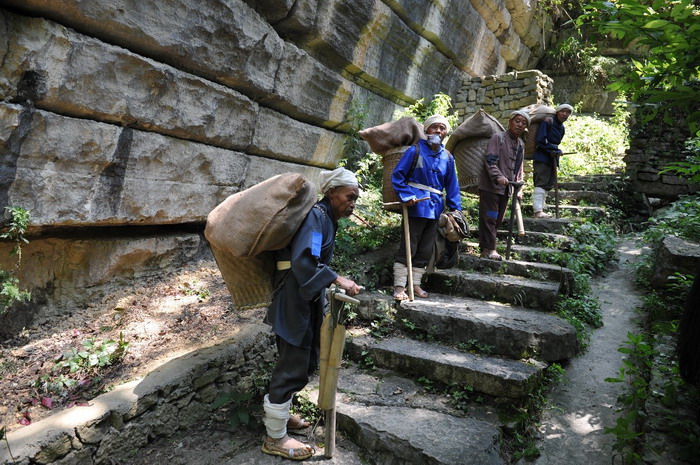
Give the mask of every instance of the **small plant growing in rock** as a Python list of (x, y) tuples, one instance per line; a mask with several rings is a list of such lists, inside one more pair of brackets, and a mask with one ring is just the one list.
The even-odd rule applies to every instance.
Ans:
[[(21, 245), (29, 242), (24, 236), (28, 225), (30, 215), (28, 211), (20, 207), (5, 207), (6, 219), (3, 226), (6, 225), (5, 231), (0, 234), (0, 239), (9, 240), (15, 242), (15, 245), (9, 254), (17, 257), (15, 268), (19, 267), (21, 260)], [(20, 289), (18, 280), (15, 275), (15, 271), (0, 270), (0, 315), (7, 311), (8, 308), (15, 303), (28, 301), (31, 297), (30, 292)]]
[(258, 403), (252, 402), (254, 397), (254, 392), (247, 392), (231, 391), (229, 392), (220, 392), (212, 404), (212, 409), (219, 409), (227, 406), (229, 424), (231, 428), (235, 428), (242, 424), (246, 426), (250, 424), (252, 419), (254, 418), (253, 414), (263, 409)]

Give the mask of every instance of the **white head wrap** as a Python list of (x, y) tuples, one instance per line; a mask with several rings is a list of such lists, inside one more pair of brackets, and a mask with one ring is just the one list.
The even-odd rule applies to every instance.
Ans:
[(325, 194), (330, 188), (350, 186), (359, 186), (359, 183), (354, 173), (344, 168), (340, 167), (332, 171), (322, 171), (320, 177), (321, 193)]
[(446, 127), (448, 133), (450, 130), (450, 126), (446, 117), (437, 114), (431, 116), (426, 119), (423, 126), (425, 132), (431, 125), (438, 123), (443, 123)]
[(572, 114), (574, 110), (572, 106), (568, 104), (564, 103), (565, 104), (560, 104), (556, 109), (557, 113), (558, 112), (561, 110), (568, 110), (572, 112)]
[(529, 114), (525, 111), (520, 110), (516, 110), (512, 112), (509, 118), (509, 121), (513, 119), (516, 116), (523, 116), (526, 120), (529, 127), (530, 122), (530, 118)]

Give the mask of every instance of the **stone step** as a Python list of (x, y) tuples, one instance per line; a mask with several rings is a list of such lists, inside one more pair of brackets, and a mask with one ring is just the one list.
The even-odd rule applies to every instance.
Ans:
[[(522, 245), (515, 243), (511, 243), (511, 254), (509, 260), (505, 260), (506, 244), (499, 244), (499, 252), (504, 259), (503, 261), (495, 261), (495, 263), (501, 263), (517, 259), (518, 260), (524, 260), (546, 262), (557, 266), (558, 262), (557, 254), (562, 250), (553, 248)], [(475, 254), (479, 253), (478, 243), (467, 243), (467, 250)], [(493, 262), (495, 260), (480, 259)], [(502, 245), (502, 250), (500, 250)]]
[[(549, 246), (553, 245), (562, 248), (566, 248), (573, 240), (568, 236), (558, 234), (536, 231), (532, 231), (526, 230), (524, 236), (519, 236), (516, 229), (513, 235), (515, 243), (532, 246), (545, 245)], [(507, 239), (508, 233), (508, 229), (497, 230), (497, 238), (505, 243)], [(470, 238), (478, 238), (478, 230), (472, 230), (470, 233)]]
[[(605, 207), (593, 206), (567, 205), (559, 205), (560, 217), (584, 217), (596, 219), (600, 219), (605, 217), (606, 211)], [(532, 209), (532, 205), (523, 205), (522, 210), (525, 215), (531, 215), (533, 211)], [(555, 215), (555, 207), (553, 203), (547, 204), (546, 212), (553, 216)]]
[(560, 283), (560, 291), (568, 295), (573, 291), (575, 284), (574, 274), (573, 270), (558, 265), (546, 263), (515, 260), (498, 261), (482, 259), (477, 256), (469, 254), (460, 254), (458, 268), (468, 271), (473, 271), (483, 273), (499, 273), (547, 281), (551, 281)]
[[(583, 202), (591, 204), (604, 205), (609, 204), (612, 200), (612, 195), (603, 191), (581, 190), (564, 190), (560, 189), (558, 193), (560, 201), (565, 201), (573, 204), (577, 204)], [(554, 192), (551, 190), (547, 198), (547, 204), (551, 207), (554, 202)]]
[[(439, 390), (381, 368), (362, 369), (352, 362), (346, 361), (339, 373), (336, 407), (337, 428), (371, 456), (375, 463), (412, 463), (451, 464), (468, 463), (501, 464), (498, 444), (501, 428), (508, 427), (508, 412), (478, 393), (473, 393), (467, 398), (461, 396), (459, 403)], [(304, 390), (310, 401), (315, 403), (318, 395), (318, 377), (314, 376)], [(460, 439), (455, 446), (454, 434), (459, 431)], [(321, 426), (316, 434), (323, 434)]]
[[(525, 231), (531, 231), (557, 234), (564, 235), (566, 232), (566, 228), (570, 225), (581, 221), (575, 218), (538, 218), (524, 217), (523, 220)], [(500, 228), (505, 229), (503, 225)], [(504, 221), (504, 225), (508, 226)]]
[(556, 316), (540, 312), (493, 302), (486, 302), (475, 299), (452, 297), (432, 294), (429, 299), (417, 299), (412, 302), (403, 302), (397, 309), (397, 319), (410, 321), (418, 329), (424, 331), (442, 342), (453, 344), (462, 344), (469, 350), (477, 350), (492, 355), (504, 356), (516, 359), (533, 358), (550, 362), (572, 358), (578, 351), (578, 343), (575, 329), (571, 324)]
[(336, 419), (338, 427), (346, 433), (350, 440), (360, 447), (370, 451), (372, 458), (382, 464), (423, 464), (440, 465), (473, 464), (498, 465), (507, 463), (500, 455), (501, 431), (493, 425), (474, 419), (456, 417), (429, 410), (399, 407), (366, 406), (358, 404), (339, 403), (336, 408)]
[(535, 361), (528, 363), (516, 360), (461, 351), (449, 346), (432, 342), (419, 341), (398, 337), (389, 337), (382, 339), (375, 339), (367, 335), (355, 333), (345, 346), (349, 357), (355, 361), (367, 363), (368, 357), (373, 365), (410, 376), (427, 378), (445, 385), (453, 385), (469, 387), (474, 391), (498, 398), (518, 399), (527, 396), (540, 380), (542, 371), (546, 367), (543, 363)]
[(455, 269), (439, 270), (424, 276), (424, 288), (430, 292), (458, 296), (470, 297), (513, 304), (548, 312), (554, 311), (560, 287), (560, 283), (546, 282), (521, 277), (506, 275), (487, 275)]

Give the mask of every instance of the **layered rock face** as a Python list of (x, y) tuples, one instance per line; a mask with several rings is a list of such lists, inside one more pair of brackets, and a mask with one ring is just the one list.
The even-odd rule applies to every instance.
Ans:
[[(40, 319), (60, 313), (67, 299), (76, 302), (110, 279), (153, 273), (209, 252), (201, 234), (207, 213), (228, 196), (281, 172), (301, 172), (315, 180), (320, 168), (333, 168), (341, 158), (351, 103), (362, 103), (367, 109), (367, 126), (387, 121), (398, 108), (441, 92), (455, 96), (465, 78), (525, 69), (537, 61), (542, 36), (541, 21), (535, 20), (536, 2), (521, 0), (501, 2), (485, 0), (337, 0), (187, 1), (120, 0), (6, 0), (0, 12), (0, 208), (18, 206), (31, 211), (30, 246), (26, 246), (18, 276), (23, 286), (35, 292), (35, 301), (24, 310)], [(8, 254), (12, 244), (0, 243), (0, 268), (9, 269), (15, 262)], [(16, 310), (1, 318), (17, 321)], [(13, 325), (3, 324), (5, 335)]]

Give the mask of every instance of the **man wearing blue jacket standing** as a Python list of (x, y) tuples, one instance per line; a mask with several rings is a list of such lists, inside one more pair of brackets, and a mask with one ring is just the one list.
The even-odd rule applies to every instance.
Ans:
[[(427, 140), (422, 139), (415, 145), (407, 149), (392, 173), (391, 181), (400, 201), (408, 206), (409, 228), (412, 270), (408, 270), (407, 265), (405, 239), (403, 231), (399, 249), (395, 258), (394, 269), (394, 299), (399, 300), (407, 300), (406, 285), (409, 271), (413, 273), (414, 295), (424, 298), (428, 295), (420, 286), (421, 280), (434, 249), (439, 217), (446, 206), (453, 210), (462, 210), (454, 157), (445, 149), (442, 143), (450, 129), (447, 119), (440, 115), (432, 115), (424, 121), (424, 130)], [(428, 196), (429, 200), (417, 201)]]
[(566, 104), (561, 104), (556, 109), (555, 116), (547, 118), (539, 124), (535, 140), (536, 146), (533, 156), (533, 178), (534, 182), (533, 201), (533, 217), (538, 218), (548, 218), (552, 216), (544, 212), (547, 193), (555, 186), (557, 179), (557, 170), (559, 163), (559, 157), (563, 152), (558, 148), (565, 134), (564, 123), (573, 112), (573, 106)]

